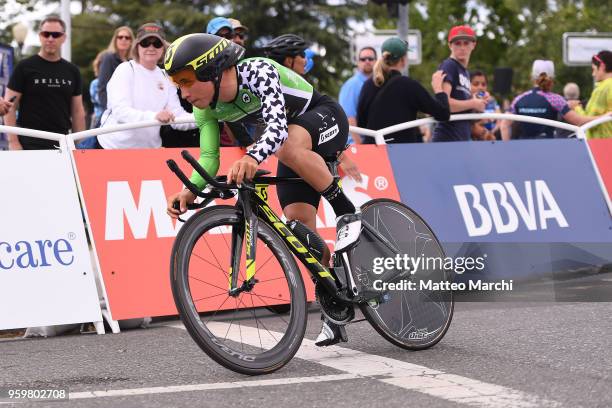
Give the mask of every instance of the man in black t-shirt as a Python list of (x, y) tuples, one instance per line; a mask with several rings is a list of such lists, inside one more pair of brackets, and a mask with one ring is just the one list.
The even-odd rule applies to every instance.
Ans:
[[(474, 32), (469, 26), (455, 26), (449, 31), (448, 42), (451, 53), (450, 57), (442, 62), (438, 68), (446, 74), (443, 86), (444, 91), (449, 97), (449, 104), (451, 113), (469, 113), (473, 110), (483, 113), (489, 98), (488, 94), (483, 98), (474, 98), (471, 93), (471, 86), (469, 73), (467, 69), (470, 56), (476, 45), (476, 37)], [(439, 122), (434, 131), (433, 142), (446, 141), (471, 141), (471, 121)]]
[[(60, 57), (61, 46), (65, 40), (65, 23), (57, 16), (50, 16), (41, 21), (39, 36), (41, 44), (40, 52), (36, 55), (25, 59), (17, 65), (9, 81), (5, 98), (9, 100), (15, 95), (14, 106), (5, 117), (6, 125), (66, 134), (71, 129), (75, 132), (85, 130), (85, 114), (82, 102), (82, 80), (78, 67)], [(57, 142), (36, 138), (9, 134), (9, 150), (38, 150), (53, 149)], [(18, 118), (15, 110), (19, 111)]]

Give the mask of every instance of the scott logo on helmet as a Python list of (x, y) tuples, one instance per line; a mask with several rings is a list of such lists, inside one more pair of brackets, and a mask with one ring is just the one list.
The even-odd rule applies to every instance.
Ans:
[(203, 54), (187, 64), (192, 66), (196, 71), (200, 67), (206, 64), (222, 51), (230, 44), (228, 40), (223, 38), (209, 50)]

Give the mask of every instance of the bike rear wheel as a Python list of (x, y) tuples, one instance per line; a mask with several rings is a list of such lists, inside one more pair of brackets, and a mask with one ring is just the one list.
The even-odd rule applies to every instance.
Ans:
[[(231, 259), (231, 233), (233, 228), (240, 228), (245, 221), (233, 206), (216, 206), (204, 209), (193, 216), (183, 225), (174, 243), (171, 260), (171, 283), (174, 299), (181, 318), (188, 332), (201, 349), (214, 360), (229, 369), (243, 374), (254, 375), (270, 373), (282, 367), (292, 358), (299, 348), (305, 332), (307, 318), (305, 289), (301, 275), (292, 254), (277, 233), (261, 220), (258, 224), (256, 254), (256, 282), (251, 290), (246, 290), (235, 297), (228, 294)], [(243, 244), (238, 283), (239, 288), (245, 279), (245, 246)], [(288, 314), (280, 315), (271, 313), (265, 309), (287, 303)]]
[[(413, 274), (396, 278), (393, 282), (406, 281), (413, 281), (416, 288), (410, 289), (406, 288), (386, 291), (383, 300), (372, 300), (359, 306), (368, 322), (386, 339), (397, 346), (407, 349), (418, 350), (433, 346), (443, 338), (450, 325), (453, 313), (454, 302), (451, 290), (419, 290), (420, 282), (432, 281), (433, 283), (452, 282), (452, 271), (435, 268), (420, 269)], [(368, 202), (362, 206), (362, 219), (369, 224), (399, 250), (400, 255), (406, 254), (408, 257), (445, 258), (444, 251), (431, 228), (413, 211), (402, 203), (387, 199), (376, 199)], [(363, 227), (358, 246), (352, 250), (351, 258), (355, 279), (370, 287), (380, 274), (374, 272), (374, 259), (394, 257), (397, 255), (386, 247), (367, 230)]]

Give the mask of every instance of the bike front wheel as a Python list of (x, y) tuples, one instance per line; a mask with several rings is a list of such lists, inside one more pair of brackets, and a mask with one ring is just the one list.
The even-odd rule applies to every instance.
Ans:
[[(253, 286), (236, 296), (229, 293), (230, 273), (238, 273), (238, 288), (245, 280), (245, 245), (242, 245), (240, 270), (230, 272), (232, 232), (234, 228), (241, 230), (244, 220), (242, 216), (233, 206), (216, 206), (202, 210), (193, 216), (183, 225), (174, 243), (171, 260), (171, 285), (176, 306), (187, 331), (202, 350), (214, 360), (229, 369), (243, 374), (254, 375), (271, 373), (285, 365), (294, 356), (301, 344), (305, 332), (307, 317), (305, 288), (300, 272), (291, 253), (279, 235), (260, 219), (258, 223), (256, 253), (256, 281)], [(271, 313), (267, 309), (286, 305), (287, 314), (280, 315)]]
[[(454, 302), (451, 290), (444, 290), (445, 284), (452, 282), (452, 272), (438, 266), (440, 261), (434, 261), (434, 267), (420, 268), (413, 274), (406, 273), (392, 282), (404, 284), (394, 286), (401, 289), (382, 291), (383, 295), (379, 298), (359, 305), (367, 321), (386, 339), (397, 346), (407, 349), (418, 350), (433, 346), (442, 339), (449, 327), (453, 313)], [(355, 279), (365, 286), (372, 287), (374, 282), (382, 273), (380, 267), (375, 268), (375, 262), (379, 267), (382, 263), (375, 258), (395, 258), (398, 253), (403, 260), (404, 256), (415, 258), (445, 260), (444, 251), (434, 233), (424, 220), (402, 203), (388, 199), (376, 199), (368, 202), (362, 206), (362, 219), (369, 224), (398, 250), (393, 252), (369, 231), (363, 227), (358, 246), (352, 250), (351, 258)], [(429, 288), (422, 288), (422, 283), (432, 282)]]

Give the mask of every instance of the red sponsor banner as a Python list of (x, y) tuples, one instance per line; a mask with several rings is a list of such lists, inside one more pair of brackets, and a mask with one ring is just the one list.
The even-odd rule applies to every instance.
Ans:
[[(171, 220), (166, 214), (166, 196), (181, 189), (181, 183), (167, 167), (165, 161), (173, 158), (187, 174), (191, 174), (190, 166), (179, 156), (182, 149), (157, 149), (153, 150), (80, 150), (74, 152), (79, 177), (107, 292), (111, 314), (116, 320), (148, 316), (172, 315), (176, 313), (169, 283), (169, 261), (173, 241), (182, 224)], [(238, 306), (249, 307), (282, 303), (287, 297), (286, 284), (272, 283), (281, 272), (274, 266), (275, 260), (265, 264), (271, 253), (260, 243), (257, 248), (258, 280), (270, 282), (266, 285), (260, 284), (259, 296), (251, 296), (239, 304), (220, 305), (221, 294), (227, 286), (228, 257), (218, 254), (229, 254), (228, 246), (231, 236), (228, 229), (220, 228), (208, 242), (198, 242), (190, 261), (190, 277), (193, 268), (198, 274), (190, 285), (199, 310), (210, 310)], [(359, 182), (343, 176), (343, 187), (353, 202), (358, 206), (371, 199), (385, 197), (400, 200), (385, 147), (369, 145), (353, 147), (346, 151), (358, 165), (363, 179)], [(317, 222), (318, 231), (332, 247), (335, 237), (335, 216), (329, 204), (323, 199), (320, 203)], [(239, 148), (222, 148), (220, 174), (224, 174), (232, 163), (244, 154)], [(269, 204), (281, 216), (275, 188), (270, 186)], [(259, 167), (275, 172), (278, 161), (272, 156)], [(310, 301), (314, 299), (312, 282), (302, 267)], [(216, 200), (217, 204), (234, 204), (236, 200)], [(195, 157), (199, 154), (198, 149), (189, 149)]]
[(588, 142), (607, 190), (609, 195), (612, 195), (612, 139), (590, 139)]

